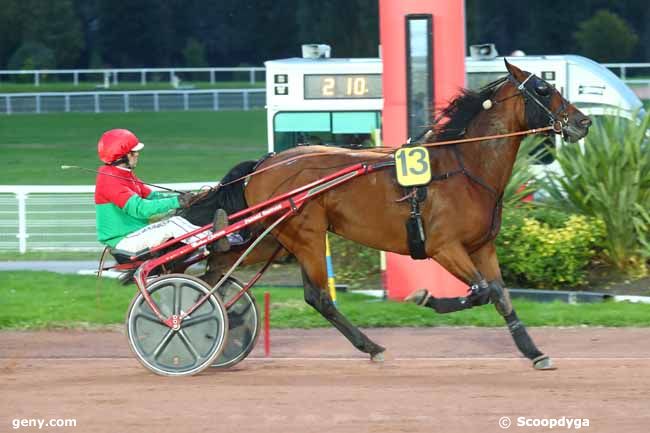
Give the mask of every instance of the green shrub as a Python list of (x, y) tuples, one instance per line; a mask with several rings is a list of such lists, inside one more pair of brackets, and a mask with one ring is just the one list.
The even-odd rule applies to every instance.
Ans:
[(504, 192), (504, 209), (501, 230), (496, 242), (499, 259), (503, 276), (508, 284), (518, 284), (527, 286), (552, 288), (577, 286), (584, 283), (587, 272), (586, 268), (602, 243), (602, 236), (599, 235), (602, 224), (588, 220), (584, 217), (578, 217), (561, 209), (537, 204), (522, 203), (521, 199), (540, 187), (531, 170), (531, 165), (549, 153), (544, 143), (547, 137), (533, 136), (523, 140), (508, 184)]
[(525, 216), (536, 220), (547, 225), (551, 228), (560, 228), (564, 227), (569, 219), (573, 214), (552, 207), (546, 206), (539, 202), (536, 202), (525, 207), (519, 206), (520, 212), (525, 212)]
[(510, 284), (514, 283), (538, 287), (554, 288), (563, 287), (574, 287), (586, 283), (587, 267), (596, 253), (596, 249), (603, 243), (604, 225), (600, 221), (580, 215), (570, 215), (561, 223), (560, 213), (546, 213), (552, 216), (552, 225), (534, 218), (526, 209), (511, 209), (504, 214), (501, 231), (496, 243), (498, 255), (504, 279)]
[(641, 277), (647, 274), (646, 260), (650, 257), (649, 229), (650, 230), (650, 147), (647, 136), (650, 126), (650, 114), (640, 122), (629, 120), (621, 116), (612, 116), (596, 119), (583, 145), (566, 145), (556, 152), (556, 158), (564, 174), (549, 174), (543, 188), (550, 193), (551, 204), (570, 211), (599, 219), (604, 222), (606, 237), (604, 254), (613, 265), (623, 272), (634, 277)]
[[(52, 69), (56, 66), (55, 61), (54, 51), (47, 47), (41, 43), (33, 42), (25, 42), (13, 53), (8, 62), (8, 68), (16, 70), (50, 69)], [(28, 76), (30, 80), (34, 79)]]

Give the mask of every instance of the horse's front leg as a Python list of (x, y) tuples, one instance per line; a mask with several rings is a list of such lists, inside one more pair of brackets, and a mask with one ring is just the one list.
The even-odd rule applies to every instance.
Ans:
[(537, 348), (514, 310), (507, 290), (503, 284), (494, 245), (491, 241), (470, 256), (460, 244), (447, 246), (434, 256), (435, 260), (455, 276), (470, 285), (467, 296), (454, 298), (437, 298), (432, 296), (424, 289), (414, 292), (404, 300), (413, 302), (431, 308), (440, 313), (448, 313), (470, 308), (492, 302), (499, 313), (505, 319), (515, 343), (522, 354), (533, 361), (534, 368), (543, 370), (553, 368), (552, 360)]
[(534, 368), (542, 370), (554, 369), (551, 358), (540, 351), (536, 346), (529, 335), (525, 326), (519, 319), (512, 305), (508, 290), (504, 286), (499, 266), (494, 243), (490, 242), (474, 253), (471, 257), (476, 266), (489, 282), (489, 296), (491, 301), (500, 315), (505, 319), (509, 330), (517, 346), (521, 353), (533, 362)]

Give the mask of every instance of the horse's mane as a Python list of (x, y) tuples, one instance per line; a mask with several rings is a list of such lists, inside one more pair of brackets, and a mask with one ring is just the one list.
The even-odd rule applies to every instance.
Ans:
[(179, 210), (176, 214), (182, 216), (193, 224), (201, 226), (211, 223), (215, 212), (217, 208), (222, 208), (229, 214), (231, 214), (248, 207), (244, 195), (244, 182), (240, 181), (228, 185), (229, 182), (245, 176), (253, 171), (257, 165), (259, 161), (252, 160), (242, 162), (235, 166), (222, 178), (220, 186), (210, 191), (200, 200), (195, 203), (189, 208)]
[(506, 81), (508, 77), (502, 77), (486, 85), (477, 91), (473, 91), (468, 89), (462, 89), (461, 94), (450, 102), (438, 115), (438, 117), (449, 119), (445, 122), (438, 125), (434, 125), (432, 129), (434, 133), (432, 140), (439, 141), (449, 140), (463, 136), (468, 125), (483, 109), (482, 105), (485, 100), (491, 98), (502, 83)]

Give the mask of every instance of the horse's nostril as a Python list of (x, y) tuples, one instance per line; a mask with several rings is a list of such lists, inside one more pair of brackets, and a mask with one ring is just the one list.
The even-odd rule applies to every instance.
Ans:
[(581, 126), (587, 128), (591, 126), (592, 124), (592, 122), (590, 118), (586, 117), (583, 119), (579, 121), (581, 122), (579, 122)]

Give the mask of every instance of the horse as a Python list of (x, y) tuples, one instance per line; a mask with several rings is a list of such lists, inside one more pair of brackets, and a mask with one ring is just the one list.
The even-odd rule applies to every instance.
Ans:
[[(426, 186), (426, 198), (419, 205), (425, 235), (424, 253), (469, 286), (466, 296), (455, 298), (435, 298), (422, 289), (406, 298), (442, 314), (492, 303), (504, 319), (518, 349), (539, 370), (554, 368), (551, 358), (539, 350), (516, 313), (501, 275), (494, 242), (500, 228), (503, 192), (510, 177), (523, 134), (515, 134), (536, 128), (548, 133), (560, 134), (572, 144), (587, 135), (591, 121), (546, 81), (511, 64), (506, 61), (507, 75), (476, 91), (464, 90), (441, 111), (445, 121), (433, 126), (425, 141), (425, 145), (452, 140), (452, 144), (426, 147), (434, 179)], [(370, 355), (371, 360), (382, 361), (385, 348), (370, 339), (338, 311), (328, 292), (325, 253), (325, 236), (328, 231), (369, 247), (400, 254), (410, 254), (404, 222), (412, 215), (405, 191), (396, 181), (394, 169), (381, 169), (353, 179), (308, 201), (297, 213), (272, 231), (273, 237), (264, 241), (260, 250), (243, 263), (250, 263), (268, 258), (277, 246), (295, 256), (302, 269), (305, 300), (336, 328), (359, 350)], [(321, 146), (299, 146), (269, 157), (250, 170), (247, 186), (239, 185), (237, 192), (246, 202), (239, 207), (252, 206), (359, 162), (370, 164), (385, 162), (393, 156), (385, 150), (354, 150)], [(220, 274), (219, 268), (236, 260), (238, 252), (209, 259), (207, 280), (215, 280)], [(274, 217), (261, 223), (268, 227)]]

